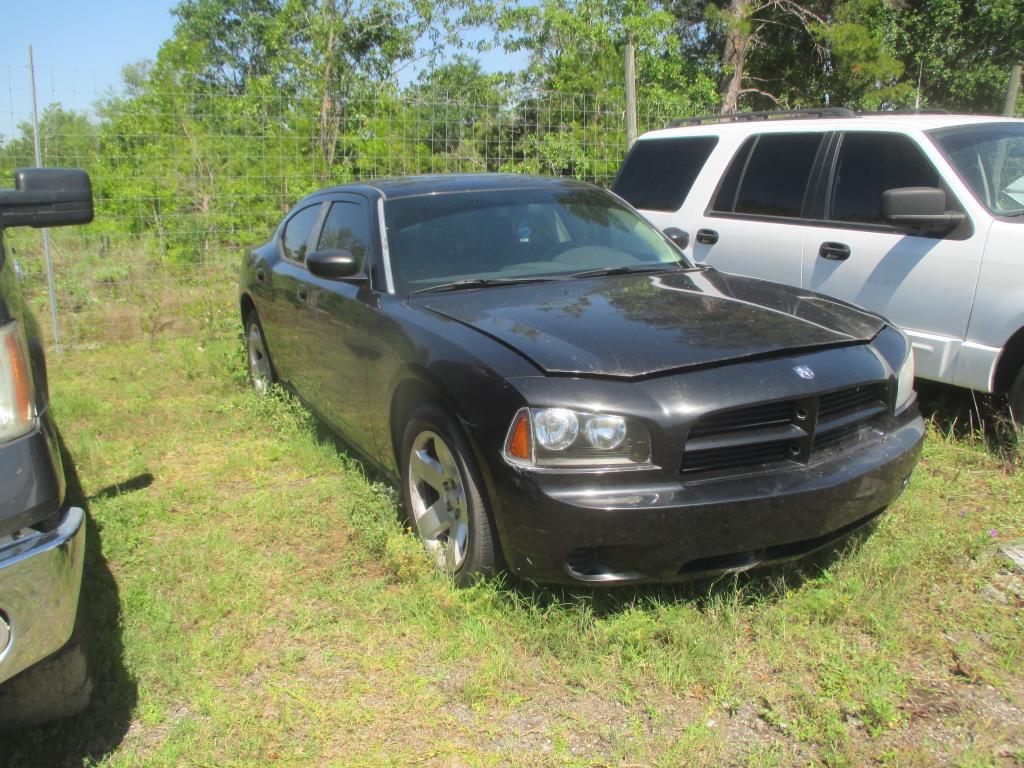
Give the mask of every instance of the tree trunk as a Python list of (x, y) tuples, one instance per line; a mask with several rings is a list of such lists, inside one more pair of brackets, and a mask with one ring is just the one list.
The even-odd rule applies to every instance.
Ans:
[(721, 99), (721, 113), (725, 114), (737, 111), (739, 97), (742, 87), (745, 59), (749, 45), (751, 32), (749, 19), (751, 0), (730, 0), (727, 15), (727, 29), (722, 61), (723, 73), (719, 88)]
[(318, 126), (318, 141), (322, 157), (325, 163), (323, 179), (329, 178), (333, 164), (336, 145), (336, 130), (331, 130), (336, 118), (332, 92), (334, 87), (333, 58), (335, 42), (334, 28), (338, 15), (336, 0), (326, 0), (323, 12), (328, 22), (328, 35), (324, 55), (324, 69), (322, 77), (322, 94)]

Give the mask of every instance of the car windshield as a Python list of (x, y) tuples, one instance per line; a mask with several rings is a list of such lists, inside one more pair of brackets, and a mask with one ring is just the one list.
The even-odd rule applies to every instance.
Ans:
[(393, 199), (385, 203), (385, 217), (392, 274), (397, 293), (408, 293), (457, 283), (466, 286), (561, 278), (595, 270), (638, 271), (686, 266), (680, 251), (644, 219), (602, 189), (582, 187), (561, 187), (461, 192)]
[(971, 188), (977, 198), (992, 212), (998, 215), (1015, 216), (1024, 213), (1024, 122), (995, 122), (954, 128), (939, 129), (930, 132), (934, 140), (947, 156), (963, 179)]

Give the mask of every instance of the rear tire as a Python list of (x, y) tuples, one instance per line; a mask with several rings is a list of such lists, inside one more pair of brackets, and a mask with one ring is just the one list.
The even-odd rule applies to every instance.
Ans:
[(22, 672), (0, 686), (0, 730), (10, 730), (29, 727), (61, 719), (76, 714), (84, 709), (90, 701), (93, 685), (85, 652), (75, 635), (71, 640), (59, 651)]
[(401, 458), (402, 496), (408, 521), (418, 535), (439, 569), (450, 574), (458, 586), (468, 586), (479, 579), (491, 576), (496, 571), (496, 536), (491, 521), (483, 484), (469, 444), (457, 422), (448, 412), (436, 405), (429, 404), (419, 408), (407, 425), (402, 439)]

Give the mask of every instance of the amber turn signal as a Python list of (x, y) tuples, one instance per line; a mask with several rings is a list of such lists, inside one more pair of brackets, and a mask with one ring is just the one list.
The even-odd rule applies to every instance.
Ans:
[(524, 409), (518, 413), (509, 438), (507, 449), (508, 455), (517, 459), (524, 461), (530, 461), (532, 456), (530, 445), (530, 435), (528, 411)]

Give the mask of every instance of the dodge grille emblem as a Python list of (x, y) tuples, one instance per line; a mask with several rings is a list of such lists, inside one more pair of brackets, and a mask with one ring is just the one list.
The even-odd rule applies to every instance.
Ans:
[(815, 378), (815, 372), (808, 366), (804, 365), (800, 365), (793, 368), (794, 372), (801, 378), (809, 380)]

